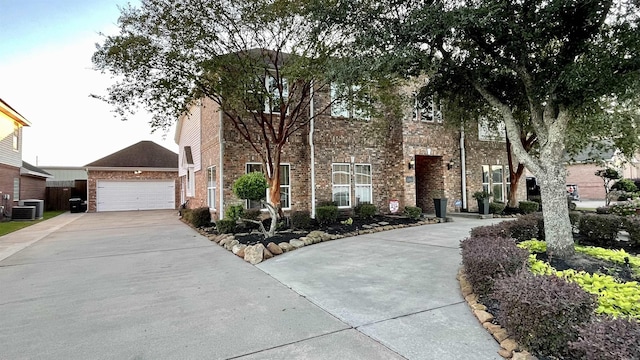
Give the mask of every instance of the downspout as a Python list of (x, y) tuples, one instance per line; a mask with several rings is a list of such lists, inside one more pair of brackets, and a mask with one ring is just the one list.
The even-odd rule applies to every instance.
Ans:
[(314, 131), (314, 102), (313, 98), (314, 94), (314, 85), (311, 81), (310, 96), (310, 128), (309, 133), (310, 155), (310, 166), (311, 188), (311, 218), (315, 218), (316, 210), (316, 197), (315, 174), (315, 148), (313, 139)]
[(461, 168), (461, 179), (462, 205), (462, 209), (467, 209), (467, 197), (466, 174), (466, 160), (464, 132), (464, 128), (465, 127), (461, 126), (460, 135), (460, 140), (459, 147), (460, 145)]
[(223, 117), (223, 113), (220, 105), (218, 110), (219, 114), (219, 170), (219, 198), (220, 208), (218, 212), (218, 218), (223, 220), (224, 216), (224, 151), (223, 124), (224, 126)]

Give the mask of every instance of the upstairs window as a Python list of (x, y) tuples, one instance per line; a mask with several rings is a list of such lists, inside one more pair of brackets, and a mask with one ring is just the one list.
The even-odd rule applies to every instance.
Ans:
[(13, 150), (17, 151), (21, 150), (19, 149), (20, 145), (20, 127), (18, 123), (16, 122), (14, 123), (13, 138)]
[(424, 105), (419, 102), (417, 95), (415, 95), (414, 98), (412, 120), (415, 121), (433, 123), (443, 123), (443, 116), (440, 103), (436, 99), (434, 96), (431, 96), (429, 101)]
[(214, 209), (216, 208), (216, 167), (212, 166), (207, 168), (207, 201), (209, 208)]
[(370, 118), (367, 110), (360, 106), (358, 106), (358, 100), (356, 95), (362, 92), (362, 88), (356, 85), (350, 86), (345, 86), (331, 82), (330, 92), (331, 102), (331, 116), (336, 117), (351, 118), (356, 119), (367, 120)]
[(287, 79), (283, 78), (281, 79), (282, 85), (282, 92), (278, 87), (278, 83), (276, 78), (270, 75), (265, 78), (265, 84), (266, 92), (267, 96), (265, 98), (264, 111), (267, 113), (280, 113), (282, 106), (287, 106), (289, 93), (288, 84)]
[(506, 141), (506, 129), (503, 121), (499, 121), (491, 122), (487, 117), (481, 117), (478, 122), (478, 139), (482, 141)]

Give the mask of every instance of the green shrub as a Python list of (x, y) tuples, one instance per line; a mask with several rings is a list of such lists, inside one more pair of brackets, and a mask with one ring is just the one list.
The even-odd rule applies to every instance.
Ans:
[(637, 340), (640, 339), (640, 322), (620, 318), (616, 319), (607, 317), (583, 324), (578, 327), (578, 340), (569, 343), (570, 350), (575, 352), (577, 358), (588, 360), (608, 360), (631, 359), (640, 359), (640, 347)]
[(293, 229), (307, 229), (311, 228), (312, 219), (309, 211), (293, 211), (290, 216), (290, 224)]
[(569, 213), (569, 217), (573, 232), (577, 232), (580, 219), (582, 215), (582, 213), (578, 211), (570, 211)]
[(610, 206), (601, 206), (596, 208), (596, 213), (599, 214), (609, 214), (611, 213)]
[(265, 198), (266, 192), (268, 185), (267, 181), (263, 173), (257, 172), (253, 172), (240, 176), (233, 184), (232, 189), (234, 194), (241, 199), (245, 199), (257, 201)]
[(186, 209), (181, 209), (181, 215), (184, 221), (190, 224), (191, 224), (191, 220), (193, 216), (193, 210), (188, 208), (184, 208)]
[(515, 242), (511, 239), (496, 237), (471, 237), (461, 241), (460, 246), (461, 248), (462, 260), (467, 278), (474, 290), (474, 292), (480, 296), (485, 296), (491, 293), (495, 282), (499, 277), (515, 273), (518, 270), (524, 268), (528, 260), (529, 252), (516, 246)]
[(535, 238), (540, 240), (544, 239), (544, 225), (542, 213), (533, 213), (521, 216), (515, 220), (511, 221), (505, 221), (502, 225), (506, 230), (510, 237), (514, 238), (519, 242), (529, 240)]
[(210, 211), (208, 207), (203, 207), (194, 209), (190, 212), (189, 221), (194, 227), (200, 227), (209, 226), (211, 223), (211, 215)]
[(317, 206), (319, 207), (328, 206), (338, 206), (337, 202), (333, 201), (319, 201)]
[(244, 207), (241, 205), (231, 205), (226, 209), (225, 214), (225, 218), (229, 219), (237, 220), (244, 216)]
[(629, 234), (629, 241), (633, 244), (640, 245), (640, 216), (632, 216), (634, 217), (629, 217), (625, 219), (624, 226)]
[(638, 191), (638, 189), (634, 181), (630, 179), (621, 179), (611, 186), (611, 190), (615, 190), (622, 191), (629, 193), (632, 193)]
[(554, 275), (535, 275), (527, 271), (519, 271), (514, 275), (500, 279), (496, 284), (492, 295), (499, 303), (500, 311), (497, 316), (498, 321), (515, 339), (520, 345), (534, 353), (546, 356), (561, 356), (568, 355), (568, 343), (579, 339), (576, 327), (590, 320), (596, 307), (595, 296), (589, 294), (580, 288), (577, 284), (568, 282)]
[(589, 241), (597, 245), (601, 245), (605, 246), (616, 240), (618, 233), (622, 226), (622, 218), (616, 215), (584, 214), (580, 219), (578, 227), (579, 233)]
[(539, 211), (540, 207), (540, 203), (533, 201), (520, 201), (518, 206), (520, 210), (523, 214), (527, 214), (532, 213)]
[(236, 229), (236, 220), (230, 219), (223, 219), (216, 221), (216, 228), (218, 233), (221, 234), (225, 234), (234, 233)]
[(477, 227), (472, 229), (470, 233), (470, 237), (475, 237), (488, 238), (493, 237), (512, 238), (509, 229), (505, 226), (506, 222), (501, 222), (496, 224), (484, 226)]
[(626, 201), (615, 204), (609, 206), (609, 213), (620, 216), (631, 216), (636, 214), (636, 209), (640, 207), (640, 201), (636, 200), (632, 200), (630, 201)]
[(422, 209), (419, 207), (409, 206), (405, 206), (403, 211), (404, 215), (412, 219), (417, 220), (422, 216)]
[(490, 202), (489, 207), (489, 213), (494, 214), (502, 214), (505, 208), (505, 204), (500, 202)]
[(364, 218), (369, 218), (369, 219), (374, 217), (377, 211), (377, 209), (375, 205), (368, 203), (360, 203), (359, 205), (354, 208), (354, 212), (357, 217)]
[(316, 209), (316, 220), (318, 221), (319, 225), (323, 226), (332, 224), (336, 222), (338, 218), (338, 207), (334, 205), (330, 205), (326, 206), (318, 206)]

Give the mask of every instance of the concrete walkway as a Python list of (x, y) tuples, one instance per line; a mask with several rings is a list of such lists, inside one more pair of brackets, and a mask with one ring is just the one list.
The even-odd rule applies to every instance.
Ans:
[(478, 220), (455, 218), (455, 222), (396, 230), (318, 244), (281, 255), (256, 266), (252, 266), (211, 242), (178, 220), (174, 210), (89, 214), (65, 214), (0, 238), (0, 359), (499, 359), (498, 346), (472, 315), (459, 292), (455, 276), (460, 263), (458, 244), (471, 227), (493, 223), (499, 220)]

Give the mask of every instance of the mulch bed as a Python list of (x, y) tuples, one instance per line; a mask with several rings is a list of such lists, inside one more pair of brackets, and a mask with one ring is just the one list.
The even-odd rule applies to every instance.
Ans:
[[(347, 235), (356, 233), (361, 230), (371, 226), (380, 226), (380, 223), (387, 225), (408, 225), (415, 224), (420, 221), (403, 216), (385, 215), (377, 215), (372, 218), (363, 219), (359, 218), (353, 218), (350, 224), (339, 222), (326, 226), (320, 226), (316, 224), (311, 228), (307, 229), (292, 229), (288, 228), (277, 231), (275, 236), (266, 239), (261, 232), (255, 228), (246, 228), (235, 234), (235, 238), (240, 244), (253, 245), (260, 243), (266, 246), (270, 242), (277, 244), (281, 242), (285, 242), (305, 236), (315, 230), (324, 232), (333, 235)], [(264, 223), (265, 228), (269, 229), (270, 219), (266, 219)], [(214, 234), (215, 230), (211, 227), (207, 232)]]

